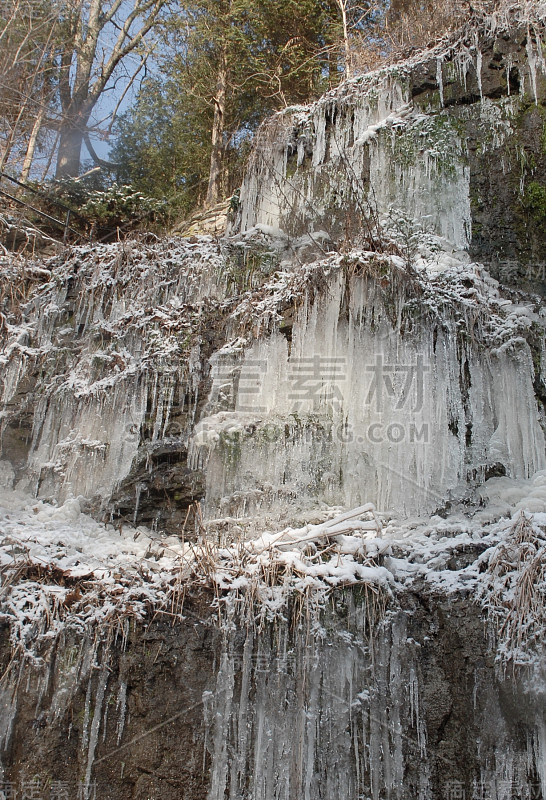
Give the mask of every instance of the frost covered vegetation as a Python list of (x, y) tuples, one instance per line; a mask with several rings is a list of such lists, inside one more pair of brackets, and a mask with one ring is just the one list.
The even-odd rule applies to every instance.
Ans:
[[(530, 598), (519, 585), (542, 573), (545, 502), (543, 435), (534, 408), (531, 366), (542, 321), (537, 298), (508, 300), (482, 267), (446, 250), (437, 235), (414, 231), (415, 251), (409, 268), (396, 241), (405, 219), (391, 214), (382, 235), (394, 254), (356, 250), (289, 268), (293, 254), (310, 245), (306, 237), (294, 241), (261, 227), (220, 244), (210, 238), (83, 247), (44, 263), (5, 260), (6, 285), (14, 286), (17, 263), (20, 287), (4, 296), (4, 435), (13, 446), (15, 430), (31, 416), (26, 460), (15, 464), (20, 482), (13, 492), (13, 469), (5, 463), (3, 534), (4, 613), (12, 623), (13, 643), (28, 646), (61, 626), (117, 625), (155, 613), (180, 614), (185, 592), (198, 585), (213, 588), (220, 608), (229, 600), (257, 620), (286, 614), (293, 600), (319, 611), (335, 588), (363, 584), (380, 605), (402, 588), (417, 585), (432, 591), (478, 593), (506, 640), (503, 658), (524, 663), (543, 638), (543, 582)], [(369, 342), (384, 349), (396, 335), (399, 349), (416, 340), (431, 359), (438, 350), (451, 366), (438, 363), (426, 384), (433, 397), (452, 391), (447, 380), (464, 350), (471, 383), (492, 381), (488, 402), (495, 403), (497, 376), (502, 379), (503, 432), (509, 443), (511, 477), (484, 479), (504, 461), (498, 429), (488, 428), (484, 400), (455, 395), (430, 433), (434, 440), (401, 441), (390, 463), (393, 441), (367, 441), (370, 459), (379, 448), (375, 479), (362, 490), (355, 453), (363, 449), (358, 417), (350, 418), (355, 381), (324, 384), (294, 410), (288, 401), (290, 382), (282, 364), (266, 381), (257, 391), (245, 392), (245, 357), (251, 366), (285, 356), (287, 339), (279, 330), (291, 319), (291, 354), (323, 351), (343, 308)], [(148, 487), (132, 483), (132, 519), (120, 515), (115, 492), (138, 462), (153, 476), (159, 453), (185, 453), (194, 477), (205, 473), (202, 504), (186, 499), (180, 524), (170, 535), (138, 525), (139, 504)], [(390, 408), (365, 408), (368, 423), (388, 411), (391, 426), (414, 414), (397, 393)], [(433, 409), (419, 387), (411, 385), (411, 401), (426, 408), (413, 422), (428, 429)], [(418, 457), (432, 477), (441, 466), (444, 483), (406, 479)], [(516, 640), (514, 616), (532, 608), (533, 635)], [(233, 269), (258, 251), (261, 257), (239, 289)], [(468, 454), (482, 451), (485, 433), (495, 440), (489, 462), (474, 461), (467, 475)], [(513, 537), (521, 550), (521, 531), (534, 530), (534, 544), (509, 561)], [(451, 510), (445, 519), (423, 517), (423, 511), (447, 507)], [(494, 375), (484, 363), (484, 353), (502, 367)], [(370, 495), (375, 504), (343, 511)], [(111, 523), (95, 522), (84, 511), (112, 518)], [(334, 477), (334, 458), (349, 475)], [(474, 413), (481, 427), (469, 437)], [(517, 392), (517, 405), (510, 409), (510, 391)], [(449, 477), (447, 453), (456, 469)]]
[[(232, 215), (229, 237), (156, 240), (74, 247), (46, 261), (5, 255), (2, 262), (2, 386), (4, 450), (15, 469), (19, 489), (47, 503), (71, 503), (105, 523), (147, 525), (154, 542), (173, 533), (204, 549), (198, 559), (210, 579), (225, 548), (249, 541), (297, 524), (318, 524), (344, 510), (372, 503), (382, 520), (448, 511), (460, 502), (474, 503), (481, 484), (496, 475), (527, 481), (544, 468), (544, 327), (541, 300), (507, 291), (467, 254), (472, 241), (471, 177), (465, 133), (470, 122), (492, 132), (491, 151), (502, 149), (512, 136), (520, 108), (542, 101), (544, 62), (542, 57), (543, 11), (521, 7), (491, 16), (403, 65), (349, 81), (311, 106), (287, 110), (264, 127)], [(482, 48), (492, 44), (500, 54), (493, 78), (484, 70)], [(330, 544), (307, 557), (335, 583), (324, 562)], [(510, 25), (518, 32), (514, 52), (500, 46)], [(276, 564), (271, 574), (296, 576), (293, 566)], [(452, 115), (445, 106), (461, 101), (463, 110)], [(346, 580), (363, 581), (361, 564)], [(472, 101), (478, 108), (476, 120), (464, 108)], [(528, 192), (537, 184), (537, 164)], [(523, 194), (528, 175), (519, 175)]]
[(223, 545), (209, 536), (192, 543), (175, 536), (165, 537), (140, 527), (103, 525), (82, 513), (78, 500), (68, 500), (59, 507), (9, 488), (14, 475), (4, 461), (1, 503), (2, 536), (0, 562), (3, 578), (3, 617), (10, 622), (13, 646), (30, 652), (66, 628), (84, 632), (94, 626), (123, 633), (128, 621), (143, 620), (153, 615), (184, 616), (184, 596), (202, 586), (213, 589), (221, 616), (242, 612), (248, 622), (261, 628), (264, 622), (292, 615), (294, 605), (307, 615), (327, 606), (336, 589), (362, 585), (369, 594), (369, 605), (381, 608), (398, 593), (413, 591), (470, 596), (483, 606), (499, 635), (499, 664), (505, 667), (538, 665), (542, 662), (546, 621), (544, 568), (546, 555), (546, 471), (538, 472), (531, 481), (490, 480), (470, 511), (467, 504), (445, 517), (417, 518), (402, 522), (377, 513), (372, 504), (344, 513), (334, 509), (323, 512), (324, 521)]
[[(423, 798), (434, 797), (427, 753), (434, 748), (456, 776), (456, 757), (441, 755), (450, 708), (435, 726), (440, 744), (429, 740), (421, 709), (443, 704), (423, 697), (422, 653), (455, 608), (486, 620), (492, 646), (490, 680), (512, 680), (532, 706), (525, 744), (514, 745), (505, 729), (479, 762), (479, 779), (495, 782), (494, 800), (534, 797), (531, 778), (546, 790), (544, 696), (546, 509), (545, 403), (546, 391), (544, 285), (532, 268), (544, 242), (530, 224), (546, 175), (542, 142), (546, 81), (543, 10), (531, 17), (502, 15), (411, 62), (350, 81), (312, 106), (286, 110), (264, 127), (232, 214), (227, 236), (143, 237), (111, 244), (70, 247), (50, 259), (1, 257), (2, 489), (0, 493), (2, 612), (13, 646), (3, 697), (7, 711), (0, 738), (8, 743), (25, 664), (35, 663), (41, 698), (46, 696), (56, 658), (75, 631), (83, 643), (53, 689), (48, 719), (63, 717), (82, 679), (89, 682), (80, 734), (87, 783), (93, 773), (102, 715), (115, 702), (122, 742), (128, 687), (123, 678), (105, 701), (114, 649), (123, 653), (138, 625), (183, 624), (195, 596), (214, 609), (223, 638), (213, 688), (201, 696), (210, 768), (209, 799), (313, 797), (318, 773), (327, 798), (410, 798), (404, 782), (414, 763), (425, 766), (412, 780)], [(291, 659), (284, 679), (256, 668), (256, 657)], [(444, 622), (428, 620), (417, 643), (409, 634), (412, 617), (431, 613)], [(300, 761), (284, 753), (291, 728), (299, 729)], [(516, 272), (505, 281), (492, 255), (516, 261)], [(487, 216), (483, 209), (491, 189), (508, 192)], [(507, 237), (491, 217), (506, 212)], [(475, 675), (474, 708), (486, 682)], [(530, 269), (526, 285), (517, 279), (521, 268)], [(447, 642), (448, 661), (461, 647)]]

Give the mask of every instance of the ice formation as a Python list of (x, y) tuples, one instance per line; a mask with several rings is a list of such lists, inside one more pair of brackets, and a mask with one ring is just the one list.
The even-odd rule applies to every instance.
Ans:
[[(207, 488), (205, 506), (208, 516), (246, 516), (276, 504), (299, 505), (310, 499), (350, 508), (371, 501), (382, 511), (410, 514), (432, 512), (447, 501), (459, 498), (499, 463), (511, 477), (527, 477), (544, 466), (544, 440), (534, 393), (532, 357), (523, 332), (541, 319), (536, 306), (505, 303), (496, 285), (479, 266), (440, 252), (419, 262), (419, 272), (406, 282), (397, 256), (380, 261), (374, 253), (354, 253), (349, 257), (334, 256), (308, 268), (309, 284), (320, 278), (326, 287), (319, 297), (305, 296), (293, 319), (290, 342), (281, 331), (256, 341), (244, 351), (226, 347), (217, 355), (209, 404), (195, 430), (191, 447), (195, 466), (206, 464)], [(399, 275), (383, 292), (373, 271), (383, 269)]]
[[(472, 234), (466, 144), (458, 119), (445, 108), (447, 85), (463, 80), (466, 92), (470, 76), (477, 84), (481, 103), (487, 102), (482, 83), (483, 59), (482, 44), (487, 35), (500, 39), (517, 24), (528, 28), (523, 58), (516, 63), (509, 55), (509, 73), (516, 67), (521, 95), (528, 93), (538, 102), (537, 75), (544, 74), (543, 39), (543, 6), (524, 5), (493, 15), (482, 23), (481, 37), (472, 29), (451, 41), (443, 41), (427, 54), (419, 53), (415, 59), (345, 82), (341, 88), (333, 90), (309, 107), (288, 108), (264, 125), (241, 189), (239, 214), (231, 229), (245, 231), (261, 224), (277, 228), (292, 236), (324, 228), (334, 242), (356, 224), (357, 230), (371, 210), (380, 217), (394, 205), (417, 219), (426, 220), (431, 230), (461, 249), (468, 245)], [(438, 94), (438, 106), (431, 115), (430, 94), (425, 92), (423, 100), (416, 91), (414, 74), (427, 60), (432, 63)], [(507, 100), (510, 105), (510, 77), (508, 73)]]
[[(306, 647), (300, 639), (295, 647), (281, 636), (276, 642), (248, 633), (243, 649), (234, 653), (226, 649), (218, 671), (215, 692), (207, 706), (213, 762), (209, 800), (246, 796), (262, 800), (297, 798), (406, 798), (409, 782), (421, 798), (434, 797), (427, 757), (426, 727), (420, 706), (418, 685), (423, 644), (408, 636), (406, 615), (396, 614), (372, 645), (361, 634), (366, 622), (364, 608), (349, 607), (348, 627), (354, 626), (354, 632), (314, 634)], [(491, 759), (476, 782), (476, 790), (496, 800), (507, 800), (515, 796), (530, 799), (542, 790), (529, 783), (529, 765), (543, 739), (538, 718), (535, 741), (529, 741), (527, 753), (511, 754), (508, 743), (503, 741), (503, 719), (491, 715), (487, 725), (497, 727), (496, 749), (488, 752)], [(454, 778), (457, 754), (449, 752), (442, 762), (442, 791), (465, 790)], [(491, 709), (495, 702), (491, 688), (477, 677), (477, 691), (490, 696)], [(247, 686), (253, 686), (252, 702), (248, 702)]]
[[(21, 413), (18, 393), (33, 379), (35, 404), (27, 465), (18, 465), (27, 488), (45, 498), (97, 498), (104, 509), (134, 463), (166, 445), (180, 453), (189, 448), (189, 467), (206, 470), (205, 514), (209, 517), (248, 517), (261, 509), (287, 513), (290, 508), (329, 505), (349, 507), (372, 501), (381, 512), (428, 513), (461, 496), (495, 468), (514, 478), (527, 477), (544, 466), (544, 441), (534, 390), (536, 353), (526, 339), (543, 335), (541, 310), (533, 300), (511, 303), (482, 267), (460, 252), (448, 252), (445, 240), (413, 228), (416, 243), (412, 269), (408, 272), (403, 258), (366, 251), (330, 255), (296, 270), (275, 272), (259, 286), (233, 298), (228, 295), (225, 265), (233, 256), (207, 239), (198, 245), (166, 244), (160, 273), (155, 265), (156, 249), (148, 248), (124, 255), (116, 245), (95, 253), (79, 251), (38, 292), (27, 308), (25, 321), (11, 327), (4, 353), (4, 423)], [(260, 232), (270, 259), (285, 257), (288, 245), (273, 233)], [(216, 315), (221, 321), (215, 341), (228, 341), (215, 352), (210, 330)], [(253, 237), (242, 237), (229, 246), (245, 253)], [(394, 243), (407, 219), (401, 214), (390, 235)], [(139, 499), (137, 486), (134, 500), (136, 520)], [(209, 380), (208, 398), (201, 395)]]
[[(249, 517), (272, 513), (281, 524), (284, 516), (327, 506), (353, 507), (371, 501), (381, 511), (400, 514), (430, 513), (458, 499), (492, 474), (526, 478), (545, 466), (544, 439), (535, 392), (542, 364), (544, 329), (540, 303), (507, 295), (466, 252), (471, 236), (468, 155), (461, 124), (472, 113), (494, 147), (510, 134), (516, 107), (524, 93), (535, 98), (545, 69), (541, 54), (542, 16), (519, 12), (518, 25), (528, 25), (527, 45), (509, 64), (519, 75), (520, 96), (488, 97), (483, 85), (482, 41), (474, 30), (406, 63), (346, 82), (311, 106), (289, 109), (270, 120), (261, 131), (242, 186), (240, 206), (228, 238), (76, 248), (70, 257), (35, 266), (37, 287), (16, 323), (10, 319), (3, 351), (3, 428), (23, 423), (22, 405), (31, 404), (32, 443), (16, 465), (30, 492), (60, 501), (82, 496), (108, 515), (114, 498), (131, 480), (134, 523), (147, 490), (142, 477), (167, 450), (197, 475), (204, 471), (205, 490), (192, 493), (208, 519)], [(449, 91), (457, 83), (480, 85), (480, 102), (451, 113)], [(439, 106), (422, 90), (415, 75), (430, 68), (439, 90)], [(484, 21), (488, 35), (502, 37), (510, 20), (501, 14)]]
[[(322, 796), (407, 798), (407, 782), (418, 783), (422, 798), (431, 796), (427, 723), (422, 706), (425, 637), (418, 642), (411, 633), (413, 611), (393, 608), (385, 615), (388, 599), (405, 592), (446, 598), (475, 597), (494, 617), (502, 608), (515, 609), (514, 592), (525, 574), (525, 557), (546, 562), (546, 471), (529, 480), (491, 479), (482, 491), (482, 502), (444, 518), (381, 521), (371, 504), (317, 524), (262, 535), (256, 540), (214, 550), (216, 570), (212, 580), (223, 594), (224, 642), (218, 669), (203, 700), (207, 747), (211, 758), (210, 800), (239, 797), (244, 782), (254, 799)], [(0, 550), (0, 567), (5, 577), (20, 576), (3, 603), (2, 619), (10, 620), (14, 647), (33, 656), (40, 697), (48, 720), (64, 718), (82, 684), (87, 687), (82, 742), (82, 774), (87, 785), (92, 778), (97, 748), (106, 732), (106, 711), (114, 718), (117, 744), (125, 747), (127, 684), (108, 683), (114, 631), (125, 649), (130, 618), (145, 620), (150, 612), (172, 614), (177, 575), (203, 582), (199, 564), (212, 553), (209, 545), (185, 546), (127, 528), (106, 527), (82, 514), (72, 500), (59, 509), (10, 489), (9, 478), (0, 495), (0, 520), (5, 533)], [(487, 755), (478, 778), (496, 800), (512, 798), (507, 787), (517, 787), (520, 798), (537, 797), (537, 785), (529, 783), (529, 767), (535, 763), (544, 781), (543, 671), (545, 619), (544, 580), (536, 585), (542, 596), (542, 616), (535, 615), (523, 641), (500, 637), (498, 672), (518, 666), (526, 677), (524, 695), (536, 714), (527, 720), (533, 734), (519, 751), (509, 737), (490, 675), (473, 674), (474, 686), (490, 716), (476, 723), (491, 733), (491, 741), (481, 743)], [(0, 686), (2, 749), (8, 752), (22, 688), (19, 669)], [(306, 599), (305, 624), (296, 634), (290, 620), (293, 597)], [(44, 566), (63, 574), (65, 586), (43, 583)], [(445, 761), (442, 786), (458, 775), (455, 755)], [(232, 637), (242, 608), (248, 614), (244, 638)], [(63, 652), (63, 640), (77, 630), (79, 645)], [(522, 543), (523, 567), (513, 562), (516, 543)], [(52, 647), (60, 656), (42, 659)], [(283, 575), (275, 587), (270, 575)], [(523, 523), (528, 536), (519, 535)], [(343, 613), (343, 627), (335, 614)]]
[[(396, 606), (396, 597), (474, 598), (490, 621), (499, 676), (512, 669), (531, 708), (526, 745), (516, 749), (486, 679), (474, 673), (474, 696), (482, 694), (494, 710), (477, 780), (493, 800), (535, 797), (528, 778), (533, 770), (546, 794), (544, 694), (546, 475), (544, 400), (546, 395), (545, 318), (540, 298), (505, 289), (467, 252), (472, 236), (468, 151), (460, 126), (470, 119), (492, 148), (511, 136), (519, 102), (539, 103), (544, 79), (542, 7), (529, 19), (524, 58), (506, 60), (506, 97), (490, 97), (481, 41), (471, 32), (405, 64), (347, 82), (311, 106), (288, 109), (265, 125), (258, 138), (228, 235), (77, 247), (46, 261), (1, 257), (2, 284), (25, 288), (3, 305), (0, 352), (3, 453), (0, 469), (0, 568), (6, 581), (0, 617), (9, 622), (12, 645), (39, 669), (39, 702), (49, 702), (48, 720), (61, 719), (82, 684), (87, 687), (80, 758), (81, 778), (89, 785), (108, 725), (123, 748), (131, 686), (111, 679), (108, 665), (117, 635), (125, 647), (130, 619), (143, 623), (153, 613), (180, 619), (182, 585), (213, 588), (225, 635), (218, 671), (203, 700), (211, 800), (406, 799), (408, 775), (421, 800), (432, 797), (421, 646), (411, 636), (412, 612)], [(22, 675), (8, 672), (1, 688), (0, 746), (8, 751)], [(139, 525), (140, 507), (151, 504), (151, 486), (172, 513), (178, 536)], [(70, 630), (83, 639), (56, 683), (39, 647), (57, 647)], [(422, 67), (438, 98), (415, 92), (414, 76)], [(487, 36), (505, 36), (506, 19), (499, 13), (486, 22)], [(329, 604), (342, 596), (348, 625), (335, 624)], [(309, 613), (309, 627), (290, 627), (294, 604)], [(455, 115), (450, 109), (455, 84), (467, 94)], [(167, 490), (159, 477), (160, 465), (171, 468)]]
[(207, 307), (222, 296), (221, 262), (216, 245), (208, 238), (198, 243), (168, 242), (152, 247), (140, 247), (135, 243), (86, 249), (77, 248), (71, 259), (54, 260), (46, 280), (31, 299), (25, 321), (9, 328), (9, 338), (2, 355), (3, 372), (2, 391), (4, 417), (22, 410), (14, 399), (20, 384), (31, 376), (39, 388), (32, 420), (32, 440), (27, 464), (32, 490), (42, 496), (53, 496), (62, 502), (66, 497), (109, 498), (113, 489), (128, 473), (144, 437), (150, 444), (169, 435), (170, 413), (174, 407), (182, 421), (175, 431), (179, 440), (191, 429), (201, 366), (200, 346), (202, 329), (207, 323)]

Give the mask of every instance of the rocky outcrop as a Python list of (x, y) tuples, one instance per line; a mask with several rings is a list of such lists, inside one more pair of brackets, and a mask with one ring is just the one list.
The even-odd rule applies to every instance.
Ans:
[(239, 198), (232, 201), (230, 234), (76, 247), (40, 266), (15, 274), (9, 255), (2, 258), (2, 431), (0, 563), (3, 571), (0, 661), (0, 791), (29, 797), (141, 800), (541, 800), (546, 790), (546, 732), (544, 692), (546, 461), (545, 445), (546, 351), (540, 275), (544, 184), (544, 12), (497, 15), (401, 65), (347, 82), (312, 106), (289, 109), (269, 121), (260, 133)]
[(229, 202), (222, 202), (216, 204), (210, 208), (201, 209), (193, 213), (190, 218), (179, 223), (173, 229), (173, 234), (177, 234), (187, 237), (205, 235), (220, 237), (224, 235), (227, 222), (227, 216), (229, 209)]
[(204, 759), (205, 737), (202, 702), (215, 668), (220, 635), (211, 625), (205, 596), (200, 606), (188, 603), (186, 622), (175, 625), (164, 616), (146, 625), (127, 625), (116, 633), (104, 630), (95, 641), (70, 630), (53, 643), (43, 647), (39, 663), (22, 665), (13, 662), (6, 626), (2, 627), (3, 690), (1, 708), (3, 734), (0, 781), (0, 790), (12, 789), (18, 798), (34, 784), (36, 797), (99, 798), (118, 800), (132, 798), (166, 800), (206, 800), (208, 786), (207, 763)]
[[(481, 22), (411, 61), (349, 81), (311, 106), (288, 110), (266, 123), (258, 139), (239, 197), (232, 200), (231, 236), (222, 241), (208, 237), (78, 248), (52, 261), (38, 291), (22, 295), (19, 309), (8, 309), (2, 394), (4, 452), (32, 493), (61, 502), (78, 495), (98, 517), (143, 524), (171, 533), (194, 531), (195, 503), (201, 503), (208, 516), (235, 517), (279, 506), (281, 516), (297, 503), (351, 505), (370, 501), (401, 513), (437, 510), (492, 474), (527, 477), (543, 465), (544, 445), (540, 424), (544, 396), (542, 316), (535, 300), (518, 306), (516, 294), (500, 290), (469, 256), (481, 259), (509, 288), (540, 290), (544, 239), (539, 222), (544, 178), (543, 117), (546, 82), (542, 59), (543, 17), (514, 15)], [(335, 365), (339, 376), (299, 375), (308, 358)], [(407, 466), (417, 477), (418, 493), (399, 475)], [(416, 378), (404, 389), (389, 373)]]
[(449, 602), (440, 597), (406, 594), (380, 612), (368, 594), (348, 589), (336, 595), (332, 608), (321, 616), (321, 627), (311, 634), (302, 618), (294, 630), (288, 621), (267, 625), (259, 631), (241, 624), (223, 634), (209, 608), (210, 596), (189, 596), (183, 610), (185, 619), (174, 624), (163, 614), (144, 624), (120, 623), (118, 630), (95, 631), (95, 642), (69, 632), (42, 646), (41, 658), (21, 671), (22, 656), (9, 648), (6, 626), (2, 631), (2, 787), (21, 791), (33, 783), (48, 799), (64, 785), (66, 796), (127, 800), (209, 800), (248, 798), (265, 800), (313, 797), (326, 800), (334, 796), (408, 799), (458, 797), (543, 798), (540, 776), (544, 732), (543, 699), (512, 676), (499, 676), (480, 614), (468, 596)]
[(243, 230), (262, 224), (280, 228), (292, 237), (310, 233), (322, 248), (323, 240), (345, 246), (363, 239), (378, 247), (381, 237), (376, 223), (389, 224), (389, 212), (401, 210), (425, 227), (446, 237), (455, 247), (469, 247), (473, 257), (484, 262), (493, 275), (503, 283), (544, 294), (546, 254), (543, 231), (546, 193), (546, 80), (543, 51), (544, 21), (538, 17), (525, 21), (514, 11), (472, 25), (429, 53), (380, 72), (350, 81), (320, 99), (314, 106), (287, 110), (266, 124), (241, 192), (241, 208), (230, 229)]

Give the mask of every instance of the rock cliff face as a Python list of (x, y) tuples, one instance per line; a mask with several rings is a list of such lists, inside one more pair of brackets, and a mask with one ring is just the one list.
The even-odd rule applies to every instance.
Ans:
[[(94, 511), (175, 533), (201, 499), (208, 518), (254, 516), (257, 509), (276, 514), (278, 520), (321, 504), (349, 506), (367, 502), (400, 515), (434, 511), (461, 497), (491, 474), (526, 478), (544, 466), (544, 439), (540, 424), (545, 400), (542, 309), (534, 294), (524, 299), (497, 285), (491, 274), (507, 285), (541, 292), (544, 238), (540, 221), (545, 182), (543, 21), (539, 14), (525, 22), (515, 14), (469, 28), (455, 41), (404, 64), (348, 82), (313, 105), (276, 115), (262, 130), (244, 182), (230, 237), (79, 249), (34, 272), (11, 276), (26, 297), (29, 277), (40, 284), (23, 311), (14, 307), (3, 354), (4, 450), (34, 494), (59, 500), (82, 495)], [(490, 270), (471, 260), (479, 256)]]
[[(20, 791), (34, 783), (47, 798), (64, 785), (66, 797), (154, 798), (158, 800), (332, 798), (453, 798), (458, 797), (543, 798), (544, 733), (533, 726), (542, 697), (510, 676), (497, 676), (478, 610), (467, 597), (450, 604), (441, 598), (402, 596), (398, 608), (389, 610), (369, 638), (370, 609), (353, 589), (337, 596), (334, 607), (324, 615), (322, 632), (291, 629), (287, 622), (257, 630), (244, 626), (223, 637), (206, 607), (207, 597), (189, 599), (185, 619), (174, 626), (163, 618), (120, 632), (117, 641), (110, 630), (100, 642), (68, 634), (42, 650), (43, 663), (27, 666), (24, 674), (12, 669), (2, 693), (3, 783)], [(3, 649), (3, 666), (6, 670), (11, 654)]]
[(546, 796), (544, 633), (546, 629), (546, 509), (544, 287), (546, 198), (545, 11), (539, 3), (531, 13), (516, 9), (469, 25), (460, 35), (403, 64), (346, 83), (311, 106), (285, 110), (263, 126), (238, 199), (232, 199), (228, 234), (75, 248), (44, 263), (2, 260), (2, 428), (0, 565), (3, 572), (0, 718), (0, 796), (152, 800), (444, 800), (527, 800)]
[(405, 211), (411, 219), (419, 217), (428, 229), (446, 237), (454, 246), (468, 248), (474, 258), (484, 262), (493, 276), (504, 283), (535, 292), (544, 292), (544, 191), (546, 167), (544, 100), (546, 96), (543, 47), (544, 29), (540, 20), (522, 23), (515, 14), (489, 18), (479, 30), (473, 27), (463, 31), (457, 40), (437, 47), (434, 52), (371, 76), (356, 79), (331, 92), (310, 108), (289, 109), (266, 125), (262, 132), (262, 147), (257, 149), (242, 189), (240, 213), (232, 228), (245, 230), (257, 224), (273, 225), (293, 236), (316, 233), (315, 240), (325, 236), (328, 241), (353, 240), (370, 211), (380, 216), (394, 209)]

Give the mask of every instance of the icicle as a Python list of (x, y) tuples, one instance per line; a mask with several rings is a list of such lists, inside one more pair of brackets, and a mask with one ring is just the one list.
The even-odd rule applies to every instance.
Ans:
[(105, 743), (107, 734), (108, 714), (108, 710), (113, 697), (113, 693), (109, 693), (108, 699), (106, 703), (104, 703), (104, 708), (102, 724), (102, 742)]
[(90, 711), (92, 692), (92, 677), (90, 674), (88, 681), (85, 700), (84, 711), (84, 715), (82, 729), (82, 738), (81, 747), (84, 752), (88, 749), (89, 737), (89, 730)]
[(480, 47), (477, 32), (474, 36), (476, 55), (476, 73), (479, 91), (480, 95), (480, 99), (483, 101), (482, 73), (483, 63), (483, 56)]
[(222, 655), (221, 665), (218, 673), (216, 693), (218, 700), (215, 712), (213, 737), (212, 742), (215, 756), (211, 770), (208, 800), (224, 800), (230, 763), (229, 742), (226, 732), (231, 716), (235, 673), (232, 655), (225, 650)]
[(119, 746), (122, 739), (126, 716), (127, 702), (127, 682), (120, 679), (120, 683), (119, 688), (116, 706), (118, 713), (118, 721), (116, 730), (117, 740), (117, 745)]
[(526, 47), (528, 66), (529, 64), (529, 77), (532, 91), (536, 105), (538, 105), (537, 76), (537, 59), (530, 34), (528, 34), (527, 39)]
[(0, 750), (7, 750), (10, 742), (18, 706), (17, 687), (7, 680), (2, 688), (0, 688)]
[(440, 95), (440, 104), (443, 109), (444, 106), (444, 89), (443, 78), (442, 65), (443, 59), (438, 56), (436, 64), (436, 73), (437, 83)]
[[(331, 627), (332, 634), (327, 641), (304, 627), (291, 634), (286, 623), (275, 627), (275, 644), (264, 631), (254, 647), (249, 634), (241, 655), (235, 651), (225, 660), (230, 645), (227, 641), (215, 688), (204, 696), (207, 746), (212, 758), (210, 800), (220, 797), (236, 800), (246, 793), (256, 800), (289, 800), (294, 797), (310, 800), (318, 795), (318, 786), (323, 797), (390, 797), (394, 800), (404, 797), (404, 765), (410, 747), (414, 759), (424, 752), (424, 726), (420, 725), (416, 744), (404, 733), (411, 721), (408, 705), (407, 685), (416, 680), (408, 659), (404, 619), (399, 615), (391, 625), (383, 627), (375, 642), (377, 649), (373, 662), (368, 648), (351, 632)], [(350, 617), (356, 628), (364, 630), (366, 607), (351, 605)], [(241, 682), (236, 688), (230, 677), (233, 664), (240, 666)], [(428, 796), (428, 779), (424, 773), (421, 783), (423, 797)], [(282, 668), (279, 661), (290, 659)], [(414, 704), (418, 694), (414, 685)]]
[(143, 488), (146, 486), (138, 481), (135, 486), (135, 506), (133, 514), (133, 525), (136, 526), (138, 517), (138, 512), (140, 503), (140, 499)]
[(534, 741), (534, 748), (535, 762), (541, 785), (541, 793), (544, 798), (546, 795), (546, 722), (543, 718), (537, 720)]
[[(103, 664), (101, 668), (95, 701), (95, 705), (88, 743), (88, 748), (87, 763), (84, 783), (86, 787), (91, 787), (91, 775), (95, 754), (96, 746), (98, 742), (104, 698), (109, 675), (108, 660), (108, 650), (106, 647), (102, 654), (103, 660)], [(84, 800), (88, 800), (90, 789), (86, 788), (86, 795)]]

